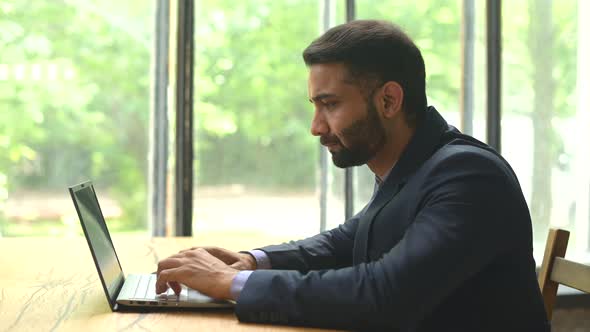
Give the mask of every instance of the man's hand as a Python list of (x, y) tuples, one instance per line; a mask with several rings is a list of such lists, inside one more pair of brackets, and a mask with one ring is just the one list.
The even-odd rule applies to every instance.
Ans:
[(184, 253), (190, 251), (201, 248), (207, 251), (208, 253), (222, 261), (233, 268), (239, 270), (256, 270), (257, 266), (256, 261), (250, 254), (244, 253), (238, 253), (221, 248), (217, 247), (192, 247), (192, 248), (180, 251), (180, 253)]
[(183, 251), (159, 262), (157, 272), (158, 278), (156, 284), (156, 294), (164, 293), (170, 286), (176, 294), (179, 294), (181, 289), (180, 284), (183, 284), (213, 298), (220, 299), (231, 299), (230, 290), (231, 284), (238, 271), (238, 270), (229, 266), (223, 261), (215, 257), (203, 248)]

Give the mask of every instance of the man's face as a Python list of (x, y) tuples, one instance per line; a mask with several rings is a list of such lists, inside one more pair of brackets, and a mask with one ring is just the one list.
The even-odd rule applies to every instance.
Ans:
[(343, 64), (318, 64), (310, 66), (310, 71), (308, 85), (310, 100), (315, 105), (315, 111), (311, 126), (311, 133), (315, 136), (319, 136), (321, 144), (327, 147), (332, 155), (332, 159), (335, 165), (341, 168), (361, 165), (366, 163), (373, 158), (379, 149), (384, 145), (386, 137), (385, 130), (380, 119), (377, 108), (372, 98), (372, 92), (367, 96), (363, 94), (361, 89), (355, 84), (347, 80), (347, 70)]

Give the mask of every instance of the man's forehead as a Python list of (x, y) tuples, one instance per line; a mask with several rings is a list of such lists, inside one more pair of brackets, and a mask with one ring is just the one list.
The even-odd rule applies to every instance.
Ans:
[(331, 63), (327, 64), (315, 64), (309, 67), (308, 92), (310, 99), (314, 98), (321, 95), (336, 95), (344, 89), (351, 88), (351, 85), (354, 85), (348, 74), (346, 67), (342, 64), (338, 63)]
[(323, 63), (319, 64), (314, 64), (309, 67), (309, 75), (310, 79), (319, 80), (334, 80), (343, 81), (348, 78), (348, 71), (346, 67), (343, 63)]

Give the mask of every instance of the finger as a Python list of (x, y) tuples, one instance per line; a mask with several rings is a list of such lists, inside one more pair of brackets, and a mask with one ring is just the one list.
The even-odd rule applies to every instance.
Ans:
[(214, 248), (215, 247), (193, 247), (179, 251), (179, 254), (185, 254), (197, 251), (204, 251), (211, 252), (215, 251)]
[(235, 263), (234, 263), (230, 265), (228, 265), (232, 268), (239, 270), (244, 270), (245, 268), (244, 264), (240, 263), (242, 262), (237, 262)]
[(173, 289), (174, 293), (178, 296), (181, 292), (181, 286), (178, 282), (174, 282), (168, 282), (169, 287)]
[(239, 256), (237, 253), (221, 248), (216, 247), (213, 251), (209, 251), (209, 253), (221, 260), (225, 263), (229, 265), (235, 263), (238, 259), (239, 261)]
[(206, 261), (210, 260), (222, 262), (224, 261), (220, 258), (214, 255), (205, 249), (203, 248), (199, 248), (191, 252), (192, 256), (193, 257), (199, 260), (206, 260)]
[[(167, 283), (167, 287), (161, 292), (163, 293), (167, 291), (168, 287), (173, 289), (172, 290), (174, 291), (175, 295), (179, 295), (181, 291), (182, 285), (177, 282), (172, 281)], [(156, 292), (156, 294), (161, 294), (157, 292)]]
[(156, 274), (159, 274), (163, 270), (180, 266), (182, 263), (180, 258), (173, 257), (169, 257), (159, 262), (158, 265), (157, 269)]
[(201, 254), (214, 257), (219, 260), (228, 265), (236, 263), (239, 259), (238, 255), (232, 252), (222, 248), (216, 247), (204, 247), (205, 251)]
[[(173, 287), (174, 291), (174, 283), (178, 284), (183, 282), (179, 278), (180, 274), (181, 276), (182, 267), (173, 268), (164, 270), (159, 273), (155, 286), (157, 295), (164, 292), (168, 290), (169, 285)], [(178, 287), (175, 291), (175, 294), (178, 289)]]
[(158, 263), (158, 267), (156, 273), (159, 277), (160, 272), (164, 270), (178, 267), (182, 265), (182, 260), (179, 258), (174, 257), (170, 257), (168, 258), (163, 260)]
[(186, 253), (179, 253), (181, 252), (178, 253), (170, 256), (167, 258), (181, 258), (186, 257)]
[(192, 256), (197, 256), (201, 253), (206, 253), (216, 258), (221, 261), (227, 265), (233, 264), (239, 261), (239, 255), (233, 252), (219, 247), (215, 247), (211, 246), (212, 247), (194, 247), (180, 252)]
[(182, 253), (193, 250), (199, 248), (197, 247), (192, 247), (190, 248), (181, 250), (181, 251), (178, 252), (181, 253)]
[(163, 292), (165, 292), (169, 289), (167, 288), (171, 288), (175, 294), (176, 295), (178, 296), (180, 293), (182, 289), (182, 288), (181, 284), (175, 281), (171, 281), (167, 283), (166, 288)]

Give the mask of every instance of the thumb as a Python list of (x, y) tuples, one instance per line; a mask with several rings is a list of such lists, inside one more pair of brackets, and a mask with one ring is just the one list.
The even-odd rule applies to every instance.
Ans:
[(238, 270), (242, 270), (246, 269), (246, 266), (241, 262), (239, 261), (234, 263), (228, 266), (230, 266), (230, 267)]

